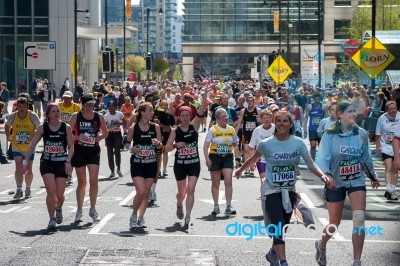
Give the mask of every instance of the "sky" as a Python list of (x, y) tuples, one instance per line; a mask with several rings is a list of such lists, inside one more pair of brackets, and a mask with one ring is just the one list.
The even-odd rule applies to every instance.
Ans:
[[(182, 15), (183, 14), (182, 10), (183, 8), (183, 4), (181, 3), (185, 1), (183, 0), (177, 0), (178, 4), (178, 15)], [(131, 4), (134, 5), (139, 5), (140, 1), (141, 0), (131, 0)]]

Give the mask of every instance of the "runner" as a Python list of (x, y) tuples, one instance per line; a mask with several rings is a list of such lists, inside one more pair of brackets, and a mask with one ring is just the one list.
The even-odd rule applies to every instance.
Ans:
[(311, 157), (315, 160), (316, 151), (318, 146), (321, 139), (317, 134), (317, 130), (321, 120), (325, 117), (327, 117), (327, 109), (325, 105), (321, 103), (321, 101), (319, 93), (315, 93), (313, 96), (314, 103), (307, 105), (305, 113), (304, 124), (304, 138), (308, 137), (307, 136), (307, 126), (308, 120), (310, 117), (309, 127), (308, 125), (309, 133), (310, 149)]
[[(262, 140), (267, 138), (274, 134), (275, 129), (275, 125), (272, 122), (272, 112), (267, 109), (266, 109), (262, 111), (261, 112), (261, 122), (262, 124), (255, 129), (252, 134), (250, 141), (248, 145), (252, 150), (252, 151), (254, 155), (254, 150)], [(264, 156), (263, 155), (257, 163), (256, 161), (257, 170), (258, 170), (261, 183), (263, 182), (265, 177), (266, 163)]]
[(318, 127), (317, 132), (318, 136), (321, 137), (326, 130), (331, 127), (333, 123), (337, 120), (336, 114), (337, 106), (337, 102), (333, 102), (329, 105), (328, 110), (330, 115), (331, 116), (323, 119), (322, 119)]
[(295, 99), (294, 95), (289, 95), (288, 98), (288, 105), (285, 107), (281, 109), (284, 111), (289, 111), (292, 116), (292, 120), (294, 121), (295, 133), (296, 136), (301, 138), (303, 134), (302, 133), (303, 115), (303, 111), (302, 107), (298, 105), (295, 101)]
[[(384, 197), (389, 200), (399, 200), (395, 192), (397, 182), (398, 174), (398, 170), (394, 167), (393, 163), (394, 157), (394, 150), (392, 146), (392, 141), (394, 137), (396, 129), (400, 123), (400, 112), (397, 111), (397, 106), (396, 102), (392, 101), (388, 101), (385, 108), (387, 112), (380, 116), (377, 123), (375, 135), (375, 144), (378, 157), (380, 154), (385, 166), (385, 170), (386, 190), (384, 194)], [(395, 149), (398, 151), (400, 149)]]
[[(71, 164), (71, 160), (73, 153), (73, 140), (71, 127), (60, 119), (60, 109), (56, 103), (51, 103), (47, 106), (45, 114), (48, 121), (39, 126), (26, 152), (26, 157), (29, 158), (34, 152), (39, 141), (43, 138), (44, 148), (40, 162), (40, 170), (47, 193), (46, 202), (48, 213), (50, 218), (47, 229), (55, 229), (57, 224), (61, 224), (63, 220), (62, 209), (64, 201), (64, 194), (67, 176), (71, 174), (72, 170)], [(23, 164), (24, 171), (26, 171), (28, 161), (24, 159)]]
[(93, 110), (95, 100), (91, 94), (84, 94), (81, 98), (82, 107), (80, 112), (73, 114), (70, 121), (70, 125), (73, 131), (74, 145), (74, 154), (71, 160), (71, 164), (75, 169), (78, 181), (78, 184), (76, 192), (77, 202), (77, 212), (75, 218), (75, 223), (79, 224), (82, 220), (82, 212), (83, 204), (87, 182), (86, 175), (86, 168), (89, 170), (89, 178), (90, 190), (89, 188), (90, 206), (89, 215), (93, 220), (93, 222), (98, 222), (100, 219), (96, 209), (97, 196), (98, 192), (98, 179), (100, 159), (100, 149), (99, 142), (108, 136), (108, 132), (105, 121), (103, 116)]
[[(242, 135), (237, 137), (241, 137), (244, 149), (244, 161), (248, 159), (252, 155), (253, 151), (249, 146), (249, 144), (253, 131), (258, 127), (260, 119), (261, 110), (255, 106), (255, 102), (254, 98), (251, 94), (247, 99), (248, 107), (241, 110), (239, 115), (238, 124), (236, 128), (237, 133), (243, 122), (242, 131)], [(246, 175), (254, 177), (254, 173), (255, 167), (251, 165), (250, 169), (246, 169), (245, 172)]]
[[(292, 118), (289, 112), (285, 111), (279, 111), (276, 116), (275, 130), (274, 135), (259, 143), (254, 154), (235, 172), (235, 177), (240, 178), (245, 169), (259, 161), (263, 155), (266, 161), (266, 177), (263, 186), (263, 190), (262, 194), (265, 199), (265, 209), (266, 213), (270, 219), (270, 223), (277, 226), (289, 224), (293, 211), (293, 207), (297, 199), (297, 195), (295, 191), (295, 185), (297, 180), (297, 176), (295, 170), (301, 156), (306, 163), (310, 171), (320, 178), (329, 187), (334, 187), (334, 182), (331, 178), (326, 176), (315, 164), (308, 153), (308, 151), (302, 139), (292, 135), (294, 131)], [(285, 247), (285, 242), (281, 231), (276, 232), (272, 226), (273, 245), (266, 255), (266, 259), (270, 262), (270, 265), (287, 265)]]
[[(123, 177), (121, 170), (121, 152), (122, 138), (121, 127), (124, 123), (124, 116), (122, 112), (116, 111), (117, 107), (117, 103), (114, 101), (109, 101), (107, 106), (108, 112), (104, 115), (104, 119), (109, 133), (105, 141), (107, 149), (108, 162), (111, 172), (109, 178), (115, 178), (115, 165), (117, 166), (117, 173), (118, 177)], [(115, 157), (115, 164), (114, 162), (114, 155)]]
[(336, 185), (332, 188), (325, 188), (324, 197), (326, 201), (329, 215), (329, 225), (324, 229), (321, 241), (315, 241), (316, 255), (316, 260), (319, 265), (326, 265), (326, 245), (341, 221), (345, 198), (347, 193), (351, 205), (353, 221), (353, 233), (352, 238), (353, 246), (354, 266), (361, 265), (361, 256), (365, 235), (363, 228), (365, 224), (366, 192), (364, 171), (371, 181), (371, 187), (375, 189), (380, 185), (377, 179), (377, 175), (373, 167), (373, 162), (371, 158), (368, 143), (368, 136), (365, 130), (357, 126), (355, 122), (356, 116), (356, 109), (351, 103), (345, 102), (338, 103), (337, 112), (338, 120), (323, 134), (319, 151), (318, 151), (316, 163), (326, 175), (332, 177)]
[(177, 149), (175, 154), (174, 171), (175, 177), (177, 181), (178, 191), (176, 195), (177, 201), (177, 209), (176, 214), (179, 219), (183, 219), (185, 215), (183, 209), (183, 201), (186, 196), (186, 215), (184, 221), (184, 226), (189, 226), (191, 213), (194, 203), (194, 195), (195, 189), (200, 172), (200, 162), (198, 148), (198, 133), (203, 117), (207, 99), (207, 93), (203, 93), (203, 98), (201, 106), (197, 113), (195, 118), (191, 121), (191, 108), (186, 106), (179, 108), (178, 120), (182, 122), (171, 133), (166, 148), (167, 152)]
[[(132, 153), (130, 161), (131, 167), (131, 175), (136, 190), (136, 194), (133, 200), (132, 214), (130, 218), (130, 228), (133, 229), (144, 226), (144, 216), (149, 200), (150, 191), (157, 176), (157, 163), (156, 150), (162, 148), (161, 131), (160, 126), (152, 122), (154, 113), (152, 104), (148, 102), (139, 105), (138, 109), (137, 120), (133, 126), (129, 128), (126, 138), (124, 141), (125, 145)], [(132, 148), (129, 144), (133, 141)]]
[[(26, 157), (25, 154), (30, 142), (35, 134), (35, 130), (39, 127), (40, 123), (38, 116), (28, 109), (28, 98), (20, 97), (17, 101), (17, 110), (8, 116), (5, 128), (6, 138), (11, 141), (12, 154), (15, 162), (15, 179), (17, 188), (13, 199), (20, 200), (23, 196), (22, 186), (25, 178), (25, 198), (31, 197), (31, 186), (33, 178), (32, 165), (34, 158), (34, 153), (30, 157)], [(22, 168), (23, 160), (27, 160), (27, 164), (25, 168)], [(12, 127), (12, 134), (10, 131)]]
[[(73, 102), (73, 93), (70, 91), (65, 91), (63, 95), (62, 96), (62, 102), (58, 103), (60, 110), (60, 120), (64, 122), (69, 123), (70, 120), (73, 113), (81, 111), (80, 110), (80, 105)], [(67, 181), (67, 185), (71, 185), (72, 183), (72, 171), (68, 176)]]
[(222, 174), (224, 178), (226, 205), (225, 215), (237, 214), (236, 212), (232, 207), (231, 203), (233, 191), (232, 184), (232, 176), (234, 164), (233, 163), (233, 153), (235, 154), (236, 166), (240, 165), (240, 156), (237, 143), (238, 143), (238, 138), (233, 127), (227, 124), (229, 120), (227, 112), (224, 108), (218, 108), (214, 113), (217, 124), (212, 126), (207, 133), (204, 143), (203, 150), (207, 166), (211, 174), (212, 183), (212, 187), (211, 189), (214, 202), (214, 206), (212, 214), (216, 215), (220, 213), (219, 202), (218, 203), (219, 195), (219, 190), (221, 175)]

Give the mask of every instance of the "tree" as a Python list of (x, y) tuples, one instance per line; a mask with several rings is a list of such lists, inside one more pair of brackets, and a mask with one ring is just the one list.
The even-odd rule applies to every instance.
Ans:
[(143, 73), (141, 72), (145, 71), (145, 60), (143, 57), (139, 56), (128, 55), (125, 59), (126, 70), (138, 73)]
[(181, 76), (180, 65), (176, 64), (175, 66), (175, 70), (173, 76), (173, 78), (174, 82), (176, 80), (181, 80), (182, 78)]
[(170, 67), (170, 66), (169, 62), (165, 58), (159, 56), (153, 57), (153, 72), (158, 74), (156, 75), (159, 76), (165, 74), (169, 71)]
[[(376, 30), (400, 30), (400, 20), (398, 19), (398, 15), (400, 12), (400, 6), (395, 4), (393, 0), (381, 0), (377, 1), (376, 14)], [(372, 30), (372, 8), (368, 2), (370, 1), (360, 1), (358, 6), (355, 10), (353, 18), (350, 26), (349, 31), (351, 38), (355, 39), (361, 43), (363, 32)]]

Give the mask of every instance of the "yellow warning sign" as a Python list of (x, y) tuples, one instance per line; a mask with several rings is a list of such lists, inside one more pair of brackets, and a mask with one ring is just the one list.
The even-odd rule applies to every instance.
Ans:
[(275, 82), (276, 83), (283, 83), (288, 77), (292, 72), (292, 70), (288, 64), (286, 62), (280, 54), (273, 62), (268, 69), (268, 72)]
[(376, 78), (380, 73), (382, 71), (395, 59), (394, 55), (390, 53), (380, 41), (374, 37), (372, 38), (366, 43), (363, 46), (352, 58), (352, 60), (368, 74), (370, 78)]

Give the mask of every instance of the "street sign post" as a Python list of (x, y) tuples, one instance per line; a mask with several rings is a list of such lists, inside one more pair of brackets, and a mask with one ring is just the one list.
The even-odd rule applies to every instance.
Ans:
[(24, 70), (56, 70), (56, 42), (24, 42)]
[(364, 44), (362, 48), (352, 57), (352, 60), (368, 74), (371, 79), (375, 79), (394, 59), (395, 61), (395, 56), (387, 50), (383, 44), (376, 38), (371, 38), (368, 42)]
[(275, 82), (276, 83), (283, 83), (288, 77), (292, 72), (292, 70), (288, 64), (286, 62), (280, 54), (273, 62), (268, 69), (268, 72)]

